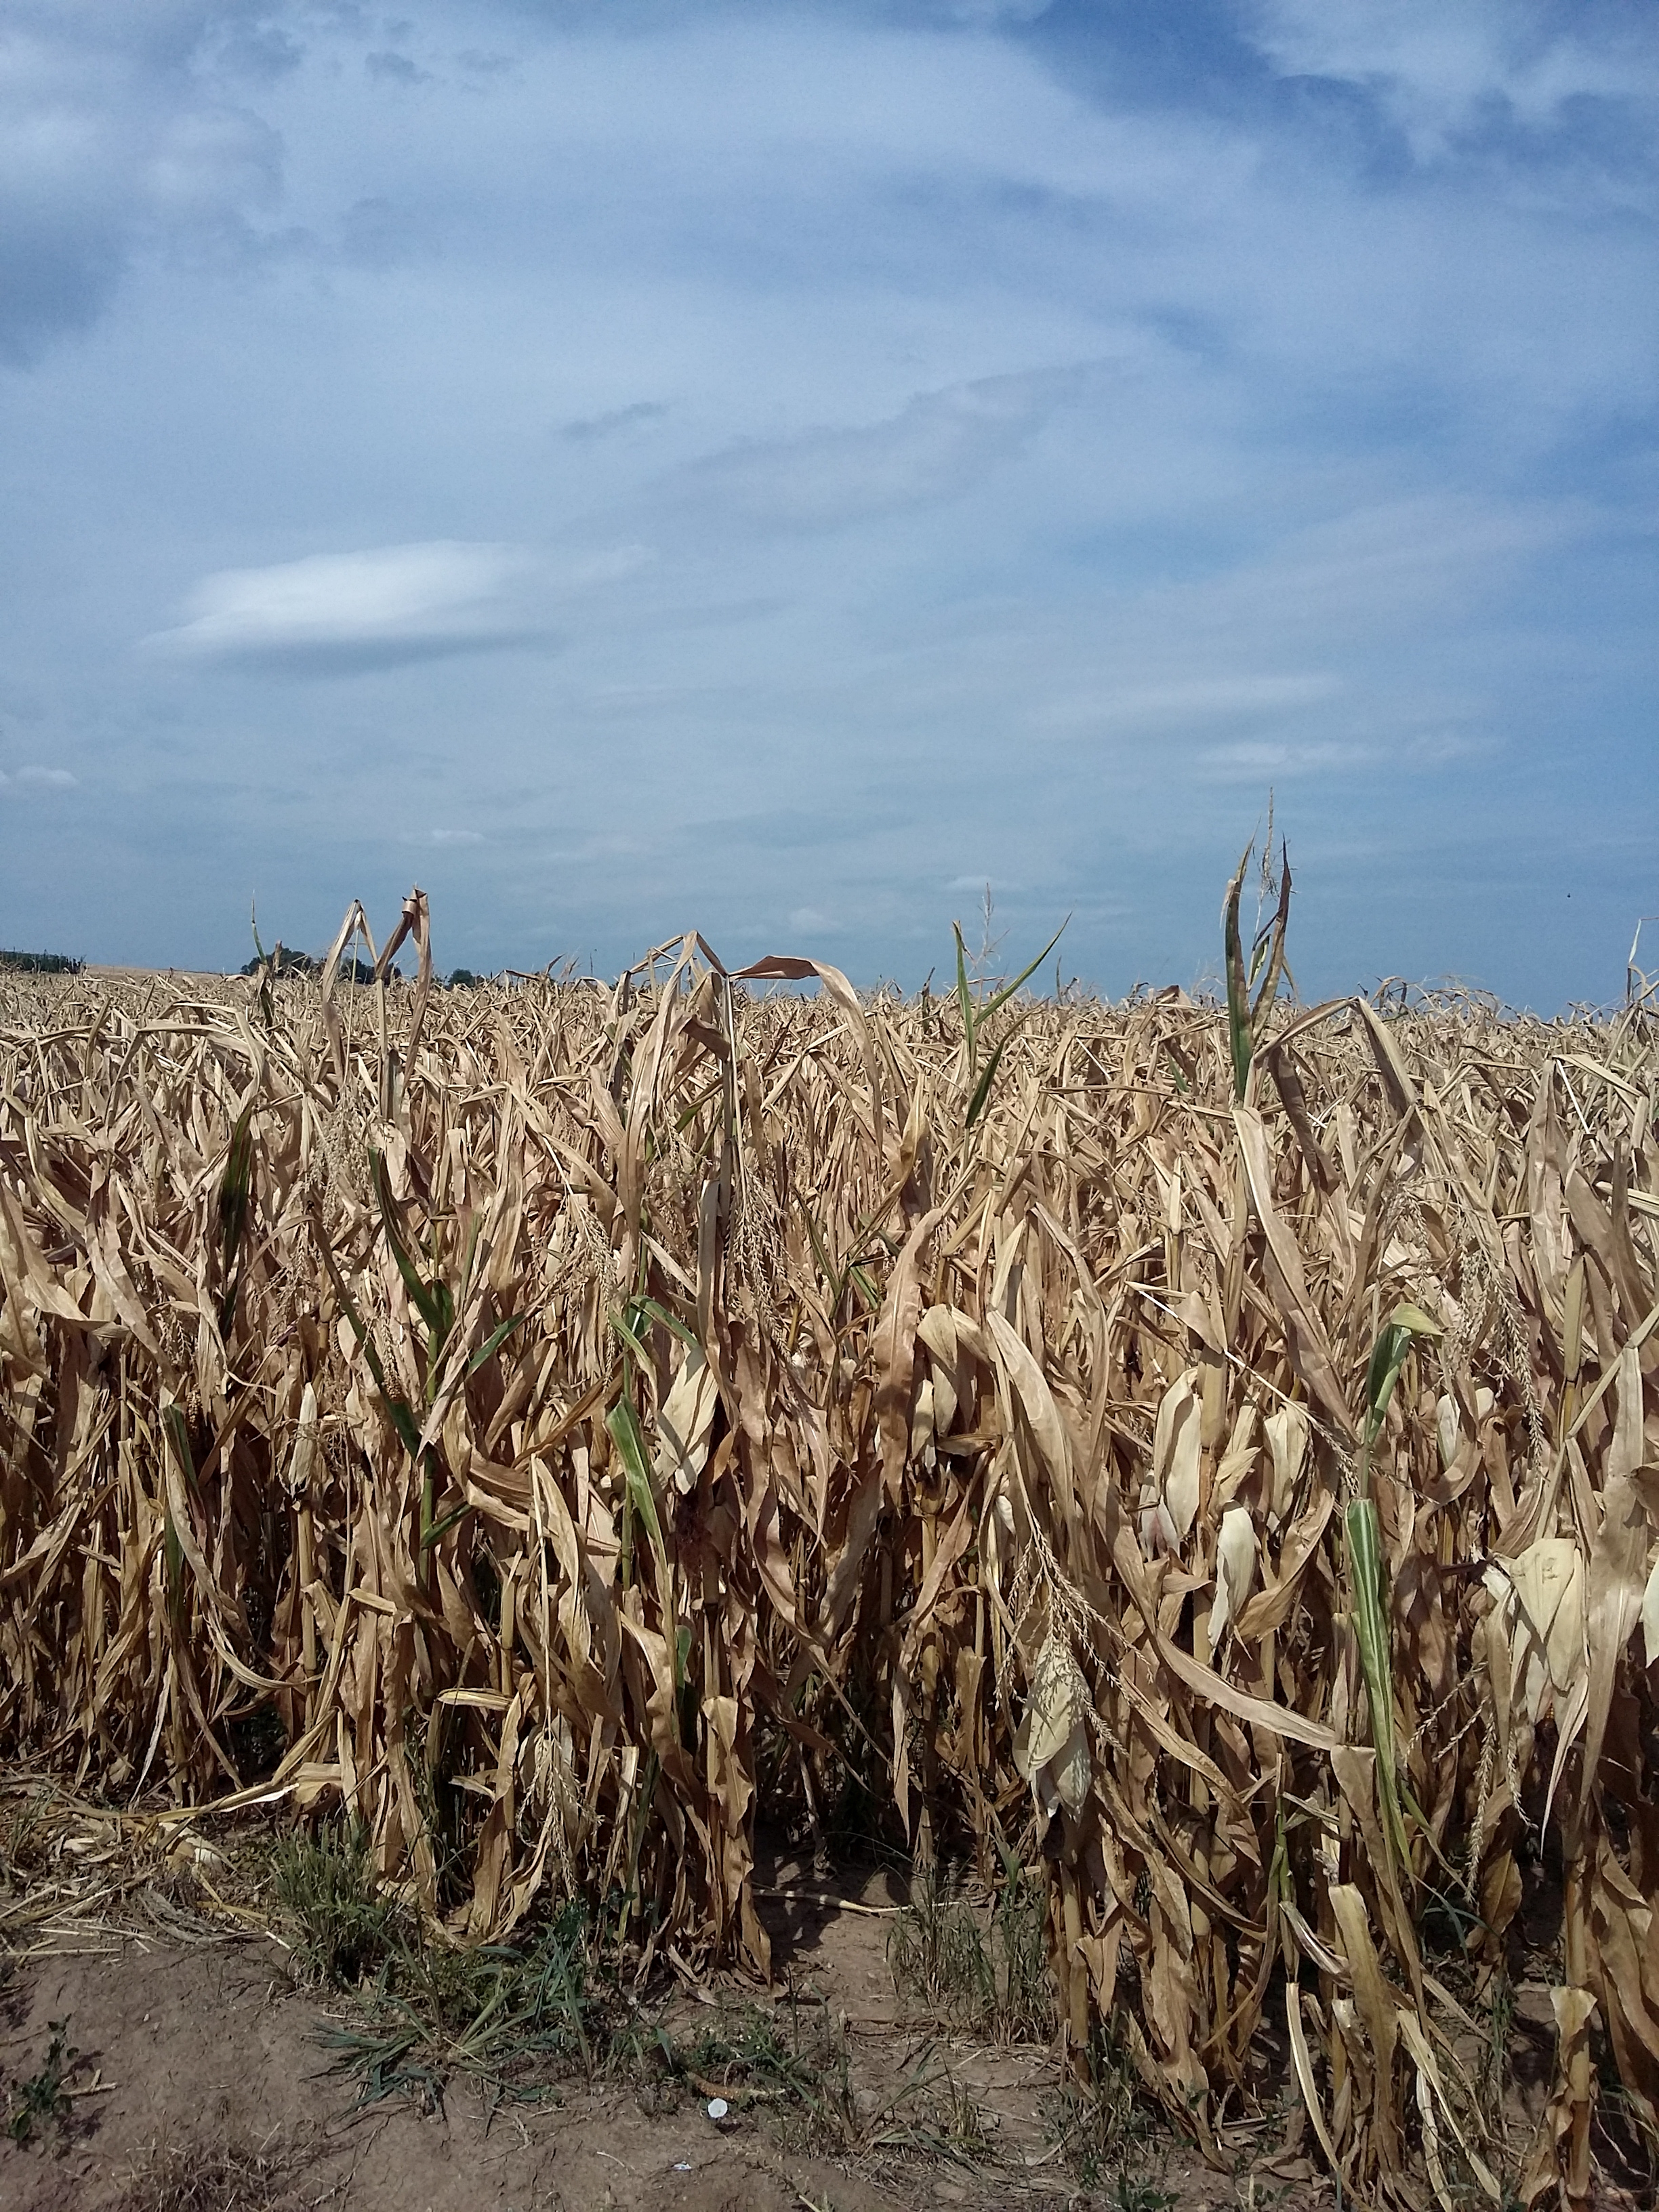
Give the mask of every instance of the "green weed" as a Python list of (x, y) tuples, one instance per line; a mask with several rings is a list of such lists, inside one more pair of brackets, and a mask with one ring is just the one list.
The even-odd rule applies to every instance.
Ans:
[(1094, 2028), (1088, 2051), (1085, 2081), (1067, 2086), (1054, 2112), (1053, 2130), (1085, 2189), (1100, 2189), (1109, 2175), (1115, 2172), (1120, 2212), (1165, 2212), (1174, 2200), (1129, 2171), (1132, 2156), (1144, 2161), (1158, 2129), (1158, 2115), (1146, 2100), (1135, 2063), (1115, 2020)]
[(276, 1854), (273, 1884), (302, 1972), (356, 1998), (361, 2017), (328, 2031), (323, 2040), (338, 2064), (361, 2075), (361, 2103), (406, 2091), (435, 2106), (454, 2074), (482, 2080), (494, 2095), (540, 2094), (547, 2075), (594, 2069), (595, 2050), (589, 2026), (602, 2007), (592, 1987), (586, 1911), (573, 1904), (520, 1945), (465, 1945), (444, 1941), (400, 1901), (377, 1891), (367, 1844), (360, 1834), (337, 1828), (284, 1841)]
[(398, 1901), (378, 1893), (366, 1832), (342, 1826), (322, 1828), (315, 1838), (296, 1834), (278, 1843), (273, 1859), (273, 1889), (295, 1938), (294, 1954), (303, 1973), (343, 1990), (358, 1986), (404, 1946), (410, 1933), (409, 1916)]
[(1048, 1966), (1045, 1893), (1009, 1855), (1005, 1856), (1006, 1879), (989, 1908), (972, 1901), (961, 1887), (937, 1869), (925, 1870), (914, 1883), (911, 1902), (902, 1913), (888, 1942), (889, 1965), (900, 1995), (912, 2009), (1008, 2040), (1042, 2038), (1053, 2027), (1053, 1991)]
[(62, 2085), (73, 2070), (77, 2054), (67, 2040), (69, 2022), (64, 2020), (48, 2022), (50, 2039), (46, 2059), (37, 2073), (20, 2082), (7, 2100), (5, 2130), (13, 2142), (22, 2147), (33, 2140), (37, 2130), (61, 2129), (70, 2118), (73, 2106)]

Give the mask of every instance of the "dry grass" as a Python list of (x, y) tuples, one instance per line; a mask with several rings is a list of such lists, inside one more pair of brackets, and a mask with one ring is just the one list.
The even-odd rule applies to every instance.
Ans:
[[(1044, 1886), (1059, 2021), (1079, 2070), (1101, 2028), (1217, 2162), (1261, 2093), (1258, 2031), (1285, 2037), (1320, 2150), (1355, 2196), (1465, 2199), (1589, 2194), (1594, 2158), (1653, 2135), (1659, 2094), (1659, 1755), (1650, 1649), (1659, 1654), (1653, 1028), (1640, 999), (1617, 1021), (1539, 1024), (1472, 1002), (1282, 1011), (1227, 1016), (1170, 994), (1120, 1007), (957, 998), (861, 1004), (832, 969), (817, 1000), (755, 992), (814, 971), (781, 962), (734, 978), (692, 939), (622, 981), (433, 991), (418, 894), (379, 966), (411, 934), (422, 959), (415, 986), (256, 978), (205, 988), (0, 978), (0, 1745), (112, 1795), (164, 1784), (179, 1808), (269, 1799), (363, 1823), (378, 1881), (459, 1938), (499, 1938), (566, 1895), (582, 1895), (640, 1960), (769, 1961), (750, 1887), (757, 1802), (816, 1826), (872, 1785), (922, 1859), (966, 1850), (994, 1883), (1012, 1853)], [(1546, 2122), (1512, 2171), (1480, 2061), (1522, 1905), (1553, 1912), (1556, 2069)]]
[(339, 2195), (336, 2190), (303, 2194), (295, 2178), (301, 2161), (282, 2148), (251, 2149), (232, 2144), (159, 2145), (134, 2167), (118, 2212), (319, 2212)]

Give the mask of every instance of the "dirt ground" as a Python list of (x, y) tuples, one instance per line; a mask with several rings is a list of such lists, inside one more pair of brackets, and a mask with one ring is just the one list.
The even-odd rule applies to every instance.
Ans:
[[(583, 2212), (591, 2206), (682, 2212), (874, 2212), (1015, 2203), (1032, 2212), (1212, 2212), (1242, 2203), (1297, 2212), (1330, 2197), (1310, 2179), (1265, 2172), (1239, 2179), (1210, 2172), (1176, 2143), (1145, 2137), (1085, 2177), (1057, 2127), (1055, 2062), (1050, 2049), (952, 2041), (903, 2016), (886, 1957), (891, 1904), (884, 1882), (872, 1876), (848, 1910), (826, 1909), (800, 1869), (782, 1868), (761, 1903), (775, 1942), (776, 1988), (742, 1996), (788, 2015), (795, 2033), (832, 2032), (843, 2039), (866, 2141), (828, 2155), (795, 2117), (733, 2097), (723, 2123), (709, 2118), (707, 2097), (677, 2085), (576, 2079), (558, 2086), (556, 2102), (487, 2104), (476, 2087), (452, 2084), (441, 2100), (396, 2097), (356, 2110), (357, 2080), (331, 2068), (324, 2002), (296, 1986), (284, 1950), (269, 1940), (169, 1908), (154, 1933), (112, 1936), (76, 1921), (44, 1930), (0, 1996), (0, 2078), (14, 2094), (46, 2060), (57, 2022), (75, 2059), (64, 2081), (72, 2117), (23, 2147), (0, 2138), (0, 2207), (12, 2212)], [(683, 1990), (672, 2002), (677, 2036), (697, 2024), (695, 1996)], [(1264, 2159), (1279, 2148), (1276, 2129), (1260, 2139)]]

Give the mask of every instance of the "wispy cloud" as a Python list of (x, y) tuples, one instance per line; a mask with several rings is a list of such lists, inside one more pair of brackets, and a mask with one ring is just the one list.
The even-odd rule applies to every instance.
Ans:
[(0, 794), (23, 797), (70, 788), (76, 785), (77, 780), (74, 774), (64, 769), (30, 763), (9, 771), (0, 769)]
[(21, 800), (74, 787), (78, 781), (70, 771), (28, 763), (12, 771), (0, 770), (0, 799)]
[(1184, 728), (1216, 721), (1257, 718), (1289, 709), (1299, 709), (1331, 699), (1342, 690), (1341, 679), (1328, 672), (1311, 672), (1297, 674), (1224, 674), (1146, 683), (1053, 702), (1045, 719), (1055, 726), (1080, 726), (1123, 731), (1165, 726)]
[(586, 417), (575, 418), (562, 425), (562, 435), (572, 442), (585, 443), (609, 437), (661, 420), (670, 412), (665, 403), (641, 399)]
[[(1509, 125), (1531, 132), (1534, 161), (1548, 133), (1568, 133), (1580, 169), (1591, 146), (1583, 126), (1596, 105), (1619, 109), (1659, 96), (1659, 30), (1644, 10), (1480, 6), (1460, 8), (1431, 0), (1250, 0), (1244, 18), (1263, 50), (1285, 73), (1342, 83), (1370, 94), (1402, 131), (1418, 158), (1432, 159), (1486, 142)], [(1617, 137), (1604, 141), (1604, 154), (1617, 156)]]
[(785, 440), (742, 444), (711, 455), (681, 471), (677, 488), (684, 499), (736, 513), (750, 522), (785, 530), (826, 530), (909, 508), (946, 502), (968, 490), (1000, 463), (1016, 455), (1058, 406), (1079, 396), (1091, 372), (1063, 368), (984, 379), (917, 395), (896, 414), (865, 427), (817, 428)]
[(1365, 747), (1334, 741), (1296, 742), (1291, 741), (1248, 740), (1202, 749), (1196, 757), (1199, 769), (1214, 777), (1260, 784), (1272, 781), (1364, 769), (1371, 763), (1374, 755)]

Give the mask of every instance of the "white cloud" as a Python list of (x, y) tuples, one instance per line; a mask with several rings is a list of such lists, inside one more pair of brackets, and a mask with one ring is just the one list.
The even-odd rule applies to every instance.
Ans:
[(524, 616), (518, 592), (533, 567), (532, 556), (507, 544), (433, 541), (340, 554), (318, 555), (270, 567), (222, 571), (203, 579), (187, 599), (185, 622), (146, 641), (170, 652), (202, 658), (258, 659), (368, 656), (377, 659), (497, 642), (524, 635)]
[(471, 846), (483, 844), (485, 841), (482, 833), (471, 830), (454, 828), (434, 828), (429, 831), (429, 842), (435, 846)]
[(76, 786), (77, 778), (67, 769), (35, 764), (26, 764), (9, 773), (0, 769), (0, 792), (10, 791), (23, 794), (39, 791), (63, 789)]

